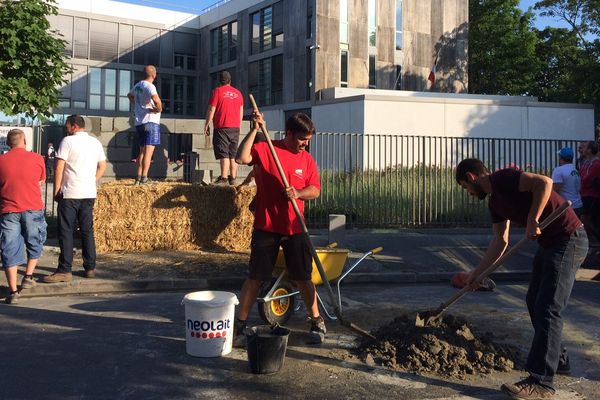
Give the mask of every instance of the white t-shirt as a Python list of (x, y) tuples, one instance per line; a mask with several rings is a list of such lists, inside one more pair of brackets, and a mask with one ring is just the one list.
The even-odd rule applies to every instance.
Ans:
[(561, 185), (559, 194), (567, 200), (571, 200), (574, 210), (583, 206), (580, 195), (580, 176), (574, 164), (570, 163), (571, 164), (565, 164), (554, 169), (552, 176), (553, 182)]
[(135, 100), (134, 104), (135, 124), (136, 126), (151, 122), (159, 124), (160, 122), (160, 113), (154, 113), (150, 112), (154, 107), (155, 105), (151, 97), (158, 94), (156, 88), (152, 83), (143, 80), (136, 83), (129, 93), (134, 95)]
[(61, 191), (64, 198), (71, 199), (81, 199), (96, 198), (97, 194), (96, 187), (96, 174), (98, 163), (106, 160), (102, 145), (98, 139), (90, 136), (85, 132), (79, 132), (63, 139), (56, 154), (56, 158), (64, 160), (65, 164), (61, 186)]

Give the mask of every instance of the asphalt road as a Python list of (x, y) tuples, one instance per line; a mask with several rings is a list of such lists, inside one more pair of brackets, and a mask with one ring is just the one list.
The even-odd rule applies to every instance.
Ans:
[[(283, 370), (273, 375), (254, 375), (249, 372), (245, 351), (236, 349), (227, 356), (216, 358), (194, 358), (185, 353), (184, 308), (179, 304), (185, 293), (158, 293), (27, 298), (15, 306), (0, 305), (0, 351), (3, 367), (0, 376), (0, 399), (388, 399), (503, 399), (498, 387), (504, 382), (518, 380), (525, 374), (521, 371), (470, 377), (465, 380), (449, 380), (439, 376), (421, 376), (368, 366), (351, 356), (344, 347), (352, 340), (351, 333), (334, 322), (328, 322), (329, 333), (326, 343), (320, 347), (305, 345), (303, 314), (299, 312), (291, 320), (292, 333)], [(558, 399), (600, 399), (600, 282), (577, 282), (566, 317), (564, 340), (571, 352), (573, 376), (558, 378)], [(345, 288), (344, 312), (347, 318), (368, 329), (384, 324), (396, 315), (409, 311), (433, 308), (452, 295), (454, 289), (446, 285), (352, 285)], [(465, 316), (475, 329), (494, 332), (498, 341), (506, 341), (521, 348), (525, 355), (532, 333), (524, 303), (525, 286), (502, 284), (492, 293), (473, 292), (459, 301), (448, 312)], [(250, 324), (260, 324), (257, 314), (253, 313)]]

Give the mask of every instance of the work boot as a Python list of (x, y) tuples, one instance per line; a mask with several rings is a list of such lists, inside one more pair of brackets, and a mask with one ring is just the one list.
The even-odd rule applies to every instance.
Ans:
[(69, 282), (73, 281), (72, 280), (72, 273), (68, 272), (56, 272), (50, 275), (47, 275), (42, 278), (42, 282), (47, 283)]
[(243, 321), (236, 318), (234, 324), (232, 346), (238, 348), (242, 348), (246, 347), (246, 336), (245, 332), (247, 327), (247, 324), (245, 320)]
[(28, 289), (35, 287), (37, 283), (36, 282), (31, 275), (29, 278), (28, 276), (24, 276), (21, 282), (21, 290)]
[(511, 398), (521, 400), (541, 400), (554, 398), (555, 391), (552, 389), (542, 385), (531, 376), (513, 384), (502, 384), (501, 390)]
[(96, 272), (95, 274), (95, 269), (87, 269), (84, 274), (85, 278), (91, 279), (95, 278)]
[(319, 316), (315, 318), (311, 317), (307, 317), (307, 322), (310, 323), (309, 336), (307, 343), (312, 344), (320, 344), (324, 342), (326, 331), (325, 323), (324, 322), (323, 317)]
[(219, 176), (214, 182), (215, 185), (220, 185), (227, 184), (229, 183), (227, 178), (225, 177)]
[(10, 294), (5, 298), (5, 303), (8, 304), (17, 304), (19, 301), (20, 294), (17, 290), (17, 292), (8, 293)]

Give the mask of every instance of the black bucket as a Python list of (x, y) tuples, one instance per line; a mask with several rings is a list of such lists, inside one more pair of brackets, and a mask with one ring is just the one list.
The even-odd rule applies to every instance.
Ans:
[(283, 365), (290, 330), (286, 328), (278, 326), (261, 325), (246, 329), (247, 351), (249, 363), (252, 373), (259, 374), (270, 374), (278, 372)]

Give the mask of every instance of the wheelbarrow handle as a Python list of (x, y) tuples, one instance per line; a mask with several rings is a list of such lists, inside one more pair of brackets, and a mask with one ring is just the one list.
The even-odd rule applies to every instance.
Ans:
[(373, 255), (381, 252), (382, 250), (383, 252), (383, 247), (379, 246), (381, 247), (377, 247), (369, 251)]

